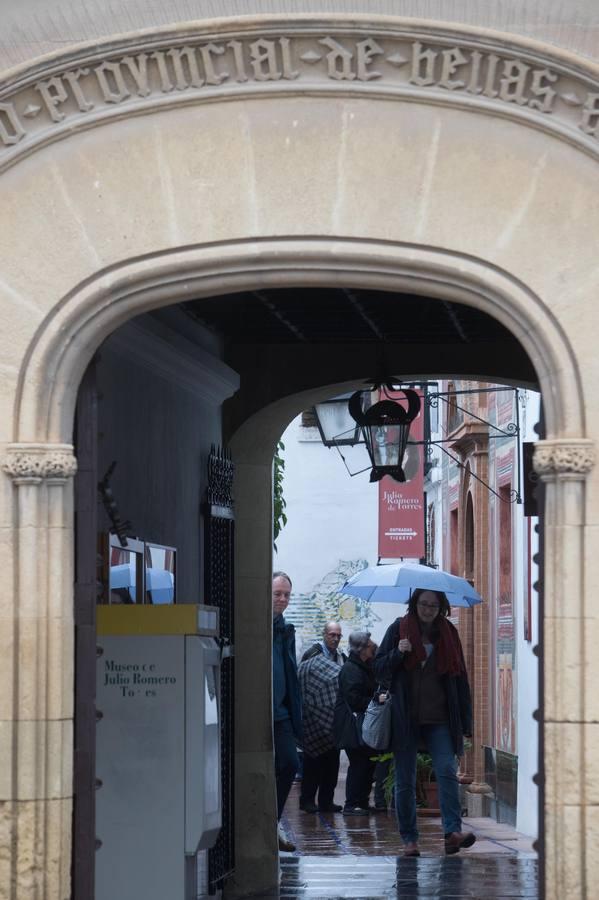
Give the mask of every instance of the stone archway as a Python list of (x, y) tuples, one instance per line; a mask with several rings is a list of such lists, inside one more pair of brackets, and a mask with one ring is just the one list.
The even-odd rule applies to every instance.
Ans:
[[(591, 691), (595, 662), (582, 637), (592, 634), (593, 554), (588, 548), (598, 516), (593, 460), (599, 429), (593, 392), (597, 367), (592, 340), (598, 315), (586, 299), (595, 279), (598, 104), (596, 72), (583, 61), (529, 42), (431, 24), (315, 17), (306, 19), (228, 21), (131, 36), (53, 56), (6, 76), (0, 118), (6, 207), (14, 227), (2, 250), (1, 304), (13, 314), (2, 345), (3, 418), (0, 432), (3, 454), (3, 571), (12, 588), (2, 609), (10, 644), (2, 658), (6, 820), (12, 851), (7, 896), (25, 898), (34, 883), (39, 892), (61, 897), (69, 894), (72, 719), (72, 418), (77, 387), (90, 356), (104, 337), (134, 314), (178, 300), (268, 284), (338, 284), (412, 290), (476, 305), (504, 323), (521, 342), (536, 369), (546, 402), (548, 439), (537, 447), (536, 468), (548, 482), (545, 659), (546, 836), (548, 897), (584, 896), (599, 864), (591, 854), (595, 793), (591, 762), (597, 720)], [(289, 417), (314, 397), (282, 397), (237, 425), (232, 441), (239, 468), (239, 599), (248, 603), (238, 627), (264, 642), (268, 634), (265, 586), (270, 569), (269, 549), (253, 556), (250, 540), (266, 540), (270, 514), (262, 501), (255, 516), (255, 490), (268, 497), (271, 446)], [(274, 831), (260, 800), (270, 789), (269, 713), (265, 706), (256, 717), (240, 750), (246, 837), (239, 847), (240, 878), (247, 892), (275, 883)], [(43, 273), (29, 260), (37, 246), (45, 249)]]

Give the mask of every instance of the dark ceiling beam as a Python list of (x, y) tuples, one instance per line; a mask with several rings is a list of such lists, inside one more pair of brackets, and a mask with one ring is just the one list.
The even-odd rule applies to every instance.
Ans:
[[(227, 440), (249, 416), (287, 396), (327, 385), (352, 383), (354, 387), (365, 387), (370, 384), (380, 362), (381, 341), (374, 340), (359, 346), (359, 353), (355, 342), (316, 344), (311, 343), (263, 344), (230, 344), (226, 351), (224, 361), (242, 376), (240, 390), (223, 405), (223, 413)], [(452, 342), (424, 344), (406, 344), (392, 341), (385, 344), (387, 367), (397, 380), (433, 380), (437, 379), (485, 381), (505, 385), (512, 384), (538, 390), (537, 376), (530, 360), (515, 338), (471, 343), (466, 346), (456, 337)], [(282, 352), (286, 363), (281, 366)], [(299, 405), (298, 412), (306, 406)]]
[(470, 343), (470, 340), (466, 333), (458, 316), (452, 304), (448, 301), (442, 300), (443, 305), (449, 318), (453, 325), (459, 337), (466, 343)]
[(385, 336), (378, 326), (365, 311), (362, 304), (356, 295), (351, 289), (343, 288), (342, 291), (352, 306), (377, 338), (382, 341), (386, 340)]
[(275, 318), (279, 321), (300, 341), (305, 342), (307, 339), (301, 330), (295, 325), (279, 310), (274, 302), (266, 294), (261, 291), (253, 291), (252, 295), (258, 299), (269, 311)]

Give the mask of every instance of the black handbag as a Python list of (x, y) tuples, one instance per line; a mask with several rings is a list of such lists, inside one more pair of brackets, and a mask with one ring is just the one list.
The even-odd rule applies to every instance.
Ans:
[(362, 739), (362, 725), (364, 717), (364, 713), (354, 713), (346, 700), (344, 700), (336, 705), (333, 720), (333, 736), (335, 743), (336, 749), (357, 749), (365, 745)]

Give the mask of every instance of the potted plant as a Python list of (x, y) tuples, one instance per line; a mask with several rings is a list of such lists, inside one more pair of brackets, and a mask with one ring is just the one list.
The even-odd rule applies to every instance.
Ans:
[[(435, 779), (431, 756), (427, 753), (419, 752), (416, 759), (416, 801), (421, 815), (439, 815), (438, 787)], [(388, 808), (392, 808), (394, 804), (393, 791), (394, 793), (395, 773), (393, 753), (387, 752), (373, 757), (374, 760), (383, 762), (390, 761), (391, 763), (388, 774), (384, 782), (385, 796)]]
[(435, 779), (434, 771), (430, 754), (423, 752), (418, 752), (416, 762), (416, 800), (421, 814), (426, 815), (439, 815), (438, 786)]

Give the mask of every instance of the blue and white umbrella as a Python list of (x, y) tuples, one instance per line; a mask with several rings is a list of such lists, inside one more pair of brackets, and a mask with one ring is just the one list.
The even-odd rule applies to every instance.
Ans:
[(443, 592), (452, 606), (470, 607), (482, 602), (482, 598), (467, 580), (444, 571), (415, 563), (397, 563), (385, 565), (367, 567), (350, 578), (341, 588), (340, 593), (352, 595), (371, 602), (408, 603), (414, 590), (421, 589)]

